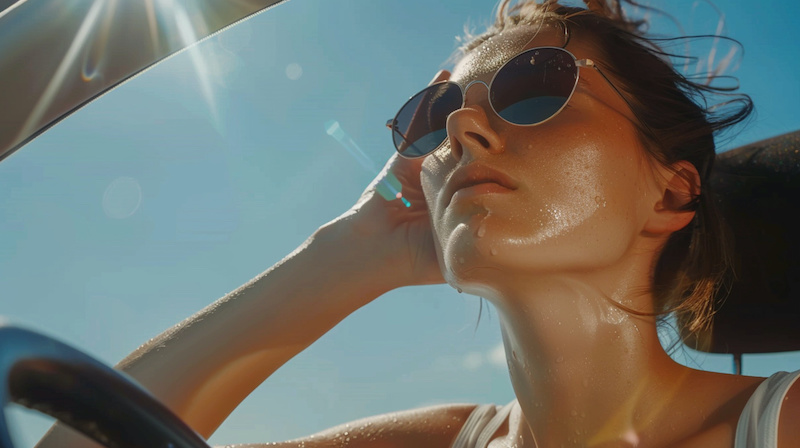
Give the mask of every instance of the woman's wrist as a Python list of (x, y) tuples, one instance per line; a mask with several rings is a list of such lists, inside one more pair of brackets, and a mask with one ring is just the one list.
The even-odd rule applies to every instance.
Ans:
[(358, 224), (356, 216), (346, 214), (320, 227), (310, 239), (312, 244), (337, 263), (335, 269), (341, 271), (348, 277), (357, 276), (352, 280), (363, 284), (370, 291), (366, 294), (379, 296), (391, 290), (407, 285), (390, 267), (389, 260), (392, 256), (392, 248), (388, 247), (378, 234)]

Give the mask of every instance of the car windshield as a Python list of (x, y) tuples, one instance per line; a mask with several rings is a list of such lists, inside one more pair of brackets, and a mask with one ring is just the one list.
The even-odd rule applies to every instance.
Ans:
[[(241, 23), (161, 63), (79, 110), (0, 163), (0, 279), (3, 316), (65, 341), (113, 365), (139, 345), (265, 270), (303, 242), (315, 229), (349, 209), (375, 175), (364, 158), (380, 167), (395, 151), (385, 123), (409, 97), (425, 86), (454, 50), (466, 23), (480, 31), (490, 18), (492, 2), (469, 0), (456, 2), (291, 0)], [(445, 402), (505, 403), (513, 399), (496, 312), (476, 298), (441, 285), (394, 290), (351, 316), (279, 370), (243, 402), (209, 441), (213, 444), (251, 443), (291, 439), (370, 415)], [(710, 4), (683, 1), (655, 6), (670, 8), (689, 34), (723, 33), (740, 40), (746, 50), (744, 57), (727, 41), (716, 41), (713, 66), (731, 56), (727, 72), (739, 78), (742, 91), (752, 96), (759, 114), (740, 134), (723, 136), (722, 150), (799, 129), (796, 111), (800, 96), (796, 81), (800, 63), (795, 57), (800, 30), (788, 21), (800, 16), (800, 7), (792, 1), (776, 8), (758, 8), (733, 0), (715, 0), (714, 5), (724, 12), (724, 28), (719, 28), (720, 16)], [(800, 366), (800, 354), (745, 356), (744, 374), (764, 376)], [(730, 355), (706, 355), (680, 347), (673, 356), (681, 362), (703, 369), (731, 373)], [(33, 446), (50, 422), (17, 409), (17, 436), (24, 446)], [(666, 18), (656, 18), (656, 31), (673, 34), (680, 31)], [(328, 131), (335, 123), (355, 144), (344, 145)], [(692, 42), (694, 53), (709, 55), (714, 42)]]

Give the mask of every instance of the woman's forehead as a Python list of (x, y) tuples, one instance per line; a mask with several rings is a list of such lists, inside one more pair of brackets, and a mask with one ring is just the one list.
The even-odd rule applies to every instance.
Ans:
[(538, 46), (563, 46), (565, 38), (563, 29), (556, 25), (520, 25), (500, 33), (490, 38), (464, 56), (454, 67), (450, 80), (464, 85), (475, 80), (481, 80), (488, 83), (495, 71), (514, 56), (526, 49)]

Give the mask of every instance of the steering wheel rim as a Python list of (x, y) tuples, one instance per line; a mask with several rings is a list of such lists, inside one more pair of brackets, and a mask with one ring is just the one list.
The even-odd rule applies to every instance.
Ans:
[(108, 448), (138, 448), (142, 447), (185, 448), (210, 448), (204, 439), (130, 377), (107, 366), (82, 352), (56, 340), (33, 331), (10, 325), (0, 325), (0, 448), (13, 448), (5, 411), (8, 404), (13, 402), (53, 417)]

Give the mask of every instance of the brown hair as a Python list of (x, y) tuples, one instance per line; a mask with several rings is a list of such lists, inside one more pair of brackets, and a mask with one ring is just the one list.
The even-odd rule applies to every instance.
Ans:
[[(564, 26), (568, 33), (592, 37), (588, 42), (600, 52), (600, 65), (610, 74), (630, 105), (638, 121), (637, 129), (644, 148), (654, 160), (666, 166), (682, 160), (692, 163), (701, 175), (701, 191), (684, 209), (697, 211), (693, 221), (683, 229), (671, 234), (653, 268), (652, 278), (655, 312), (662, 322), (668, 314), (675, 313), (681, 334), (685, 340), (702, 333), (709, 328), (715, 308), (714, 298), (730, 272), (730, 246), (725, 225), (718, 213), (708, 181), (715, 156), (714, 135), (746, 119), (754, 109), (749, 95), (730, 93), (736, 88), (711, 86), (717, 75), (713, 72), (698, 82), (679, 73), (669, 58), (687, 58), (664, 51), (656, 42), (674, 42), (676, 39), (656, 39), (646, 36), (646, 21), (628, 19), (619, 1), (585, 0), (587, 8), (567, 7), (550, 0), (539, 3), (533, 0), (502, 0), (497, 9), (495, 23), (479, 36), (467, 35), (456, 56), (460, 57), (471, 51), (493, 36), (519, 25), (529, 24), (554, 23)], [(726, 99), (712, 106), (710, 100), (721, 95)], [(629, 0), (629, 5), (652, 10)], [(695, 338), (697, 345), (708, 343)], [(722, 36), (695, 36), (720, 38)]]

